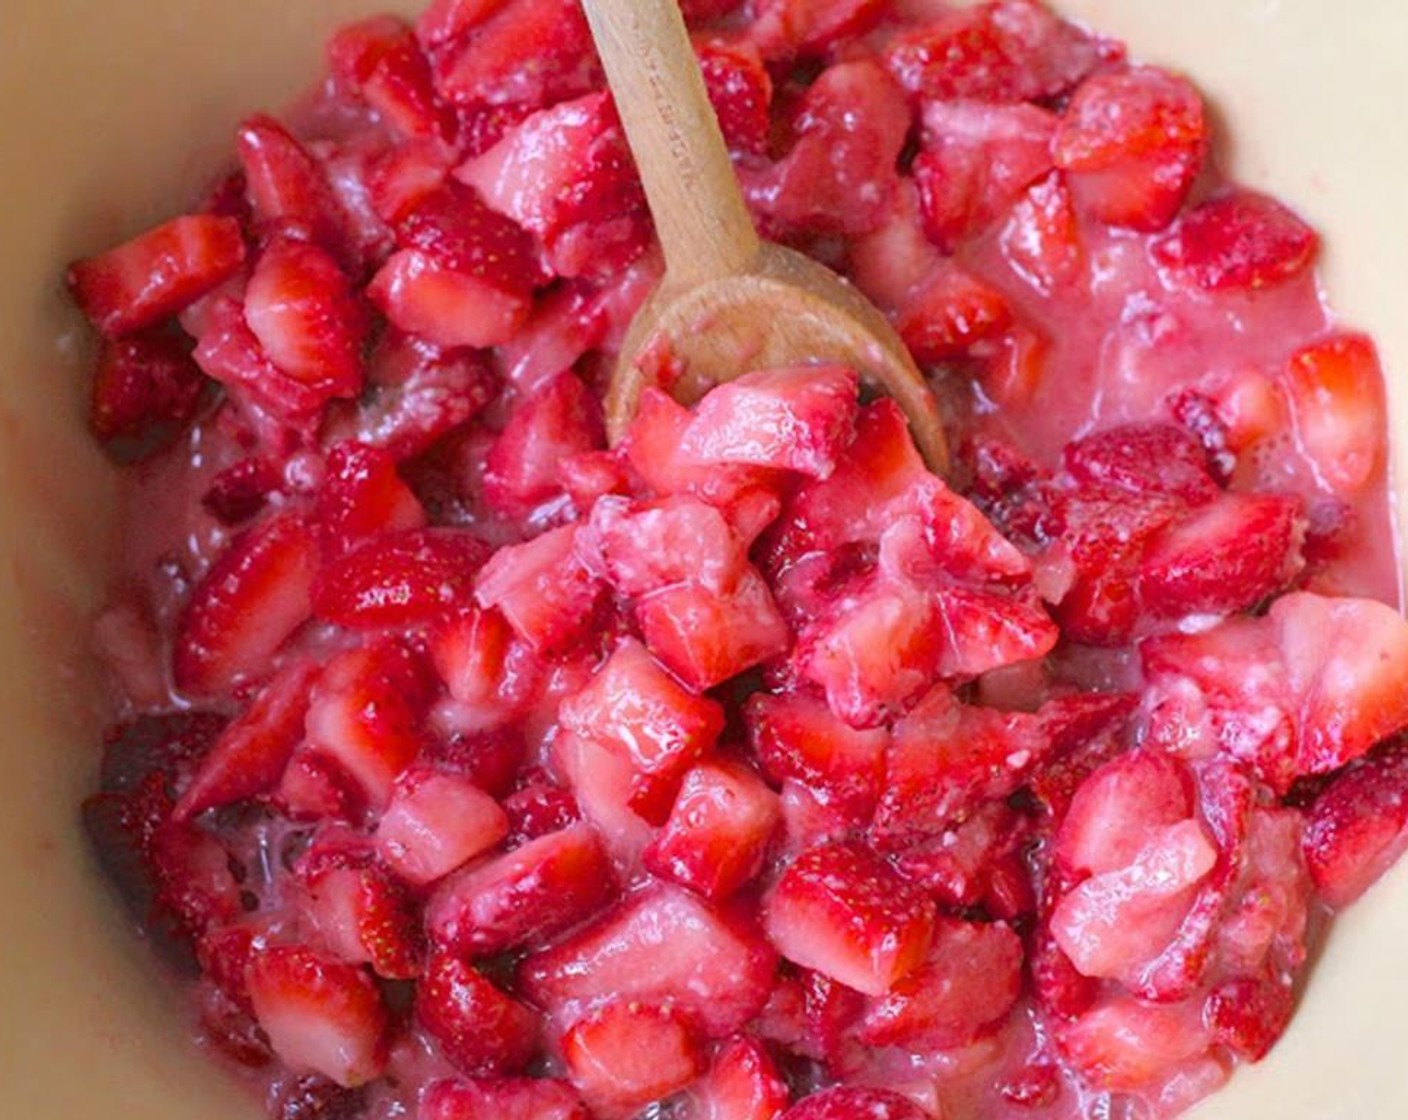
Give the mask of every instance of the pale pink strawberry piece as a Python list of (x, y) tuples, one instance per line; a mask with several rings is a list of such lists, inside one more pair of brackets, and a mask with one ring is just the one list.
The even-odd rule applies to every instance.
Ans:
[(316, 929), (325, 946), (339, 959), (353, 965), (368, 964), (379, 977), (396, 980), (409, 980), (420, 976), (423, 940), (418, 919), (407, 891), (387, 870), (373, 863), (347, 867), (344, 860), (321, 860), (315, 850), (297, 870), (302, 884), (302, 917)]
[(379, 1077), (385, 1065), (384, 1040), (389, 1016), (374, 982), (362, 969), (318, 954), (303, 946), (261, 948), (252, 958), (246, 975), (254, 1013), (280, 1059), (294, 1072), (316, 1072), (346, 1087), (357, 1087)]
[(1311, 458), (1319, 477), (1338, 493), (1348, 495), (1360, 492), (1378, 473), (1385, 456), (1383, 377), (1375, 345), (1367, 336), (1339, 332), (1295, 351), (1286, 368), (1286, 386), (1301, 444)]
[[(634, 869), (658, 831), (631, 806), (636, 797), (639, 774), (629, 757), (610, 746), (591, 738), (560, 730), (552, 745), (553, 770), (570, 791), (584, 818), (596, 826), (615, 865), (625, 873)], [(667, 803), (659, 808), (657, 817), (662, 823), (669, 809)]]
[(999, 1025), (1016, 1003), (1022, 989), (1023, 945), (1017, 934), (1001, 922), (986, 924), (941, 918), (936, 922), (933, 946), (921, 967), (895, 982), (886, 993), (871, 1000), (860, 1028), (860, 1040), (871, 1046), (897, 1045), (916, 1052), (964, 1047)]
[(518, 635), (540, 654), (562, 651), (581, 640), (590, 630), (603, 587), (582, 563), (575, 547), (578, 525), (569, 525), (551, 530), (521, 544), (502, 547), (486, 561), (475, 582), (475, 599), (485, 609), (497, 607)]
[(749, 7), (754, 21), (747, 31), (749, 38), (759, 44), (769, 61), (824, 54), (842, 40), (853, 38), (867, 32), (879, 21), (885, 7), (883, 0), (761, 0)]
[(571, 371), (560, 374), (519, 399), (502, 431), (486, 453), (483, 486), (484, 500), (492, 511), (506, 518), (524, 519), (538, 506), (563, 494), (562, 465), (571, 456), (600, 448), (604, 443), (604, 432), (599, 401)]
[(238, 220), (211, 215), (187, 215), (172, 220), (99, 255), (75, 262), (67, 273), (67, 286), (83, 313), (104, 336), (115, 337), (130, 334), (153, 325), (177, 313), (236, 274), (245, 260), (245, 245)]
[(426, 908), (426, 929), (433, 941), (447, 952), (473, 957), (486, 956), (527, 945), (535, 947), (589, 917), (606, 904), (616, 888), (616, 879), (598, 834), (590, 824), (577, 824), (528, 841), (514, 850), (459, 872), (439, 885)]
[(385, 863), (405, 880), (418, 886), (440, 879), (474, 857), (494, 847), (508, 834), (508, 819), (494, 798), (464, 777), (436, 771), (411, 769), (399, 776), (390, 801), (379, 822), (376, 834), (377, 851)]
[(560, 276), (601, 275), (628, 266), (644, 249), (649, 227), (644, 211), (644, 196), (609, 94), (594, 93), (536, 112), (492, 148), (457, 168), (456, 176), (476, 189), (493, 206), (539, 237), (552, 270)]
[(626, 760), (634, 771), (630, 807), (654, 823), (662, 823), (683, 777), (690, 767), (714, 745), (724, 725), (724, 712), (715, 701), (686, 692), (634, 639), (625, 639), (583, 689), (565, 701), (557, 714), (562, 728), (597, 743)]
[(1140, 969), (1168, 945), (1191, 906), (1198, 884), (1213, 868), (1219, 854), (1198, 822), (1190, 819), (1157, 830), (1128, 866), (1092, 875), (1063, 896), (1050, 917), (1051, 931), (1058, 945), (1082, 975), (1120, 980), (1133, 987)]
[(1305, 526), (1300, 499), (1285, 495), (1227, 493), (1160, 532), (1151, 542), (1141, 561), (1138, 590), (1145, 610), (1158, 617), (1175, 618), (1191, 614), (1221, 614), (1249, 610), (1288, 586), (1303, 566), (1299, 545)]
[(727, 463), (794, 471), (818, 478), (828, 477), (854, 435), (858, 381), (856, 371), (838, 366), (801, 366), (752, 372), (713, 388), (700, 402), (679, 446), (684, 463), (710, 464)]
[(560, 1043), (567, 1074), (595, 1114), (606, 1120), (627, 1120), (652, 1101), (661, 1100), (692, 1083), (702, 1066), (695, 1039), (679, 1014), (668, 1005), (657, 1006), (619, 998), (602, 1005), (570, 1026)]
[(643, 1003), (672, 1003), (688, 1022), (707, 1038), (723, 1038), (737, 1031), (764, 1007), (778, 960), (765, 939), (741, 917), (716, 908), (677, 887), (657, 887), (629, 896), (619, 907), (550, 948), (528, 956), (518, 969), (519, 986), (529, 999), (570, 1021), (589, 1006), (606, 999), (638, 1000)]
[(781, 820), (778, 797), (755, 772), (737, 761), (722, 758), (701, 763), (686, 774), (662, 832), (644, 853), (644, 865), (658, 878), (672, 880), (712, 900), (734, 894), (760, 872), (771, 840)]
[(428, 528), (386, 533), (326, 564), (318, 576), (313, 595), (313, 610), (319, 618), (352, 629), (404, 628), (435, 620), (470, 604), (476, 574), (490, 554), (490, 546), (467, 529)]
[(1160, 752), (1145, 749), (1120, 755), (1089, 775), (1075, 792), (1054, 839), (1051, 858), (1064, 869), (1077, 873), (1086, 872), (1098, 875), (1128, 867), (1161, 831), (1193, 816), (1194, 790), (1186, 765)]
[(323, 398), (355, 398), (363, 384), (361, 353), (365, 324), (363, 313), (353, 299), (350, 282), (334, 259), (318, 246), (279, 235), (270, 241), (258, 258), (247, 287), (244, 308), (246, 321), (268, 359), (288, 378), (319, 390)]
[(1153, 67), (1137, 67), (1123, 71), (1098, 73), (1086, 80), (1074, 94), (1053, 140), (1053, 152), (1057, 165), (1066, 171), (1077, 204), (1101, 222), (1146, 231), (1160, 231), (1174, 218), (1203, 166), (1209, 136), (1202, 100), (1195, 88), (1183, 78)]
[(547, 1078), (497, 1078), (444, 1080), (431, 1083), (420, 1096), (416, 1120), (479, 1120), (484, 1117), (492, 1117), (496, 1120), (590, 1120), (586, 1107), (574, 1089), (564, 1081)]
[(1062, 455), (1066, 472), (1080, 484), (1111, 486), (1137, 493), (1159, 493), (1178, 498), (1194, 507), (1214, 500), (1220, 492), (1205, 451), (1188, 430), (1172, 424), (1148, 423), (1123, 425), (1104, 429), (1067, 445)]
[(1103, 1002), (1074, 1021), (1060, 1024), (1054, 1034), (1059, 1051), (1092, 1089), (1122, 1092), (1136, 1091), (1171, 1072), (1176, 1067), (1204, 1054), (1212, 1041), (1195, 1004), (1189, 1002), (1168, 1005), (1146, 1004), (1127, 996), (1117, 996)]
[(705, 691), (755, 666), (785, 654), (791, 635), (764, 578), (749, 564), (731, 593), (718, 595), (695, 583), (677, 585), (654, 592), (636, 603), (636, 616), (642, 637), (650, 652), (688, 686), (698, 691)]
[(714, 594), (727, 594), (736, 587), (747, 563), (745, 549), (720, 509), (686, 493), (642, 504), (619, 497), (606, 497), (594, 503), (587, 526), (578, 535), (578, 546), (589, 561), (621, 595), (636, 597), (691, 580)]
[(848, 245), (847, 276), (861, 292), (889, 316), (895, 316), (943, 260), (943, 255), (926, 234), (921, 220), (919, 191), (913, 178), (901, 175), (894, 204), (885, 222), (873, 231), (851, 238)]
[(1357, 899), (1393, 864), (1408, 844), (1408, 752), (1396, 741), (1352, 765), (1322, 792), (1311, 808), (1304, 835), (1304, 849), (1309, 871), (1321, 896), (1334, 908), (1342, 908)]
[(1059, 630), (1042, 606), (1001, 595), (958, 587), (942, 587), (933, 592), (939, 620), (938, 633), (942, 648), (937, 664), (937, 673), (944, 678), (975, 677), (993, 670), (1043, 657), (1053, 649), (1060, 636)]
[(353, 441), (344, 441), (333, 446), (328, 452), (326, 477), (316, 499), (315, 514), (329, 548), (334, 554), (345, 552), (379, 534), (421, 529), (426, 523), (426, 512), (418, 499), (397, 472), (394, 458), (386, 450)]
[(539, 1047), (540, 1026), (537, 1015), (501, 991), (468, 963), (442, 953), (434, 953), (416, 989), (415, 1016), (457, 1071), (473, 1076), (514, 1074), (527, 1065)]
[(995, 105), (969, 100), (925, 102), (922, 114), (922, 148), (913, 161), (912, 174), (917, 189), (922, 228), (934, 245), (951, 252), (963, 239), (978, 234), (1002, 216), (1020, 198), (1025, 190), (1052, 170), (1051, 141), (1058, 119), (1049, 111), (1030, 104)]
[(791, 863), (764, 903), (763, 916), (770, 940), (784, 957), (869, 995), (880, 995), (896, 981), (918, 968), (930, 948), (934, 930), (934, 906), (916, 887), (899, 877), (885, 861), (856, 843), (830, 843), (811, 848)]
[(928, 101), (970, 98), (995, 102), (1014, 102), (1052, 98), (1072, 87), (1101, 60), (1101, 44), (1075, 25), (1065, 22), (1035, 0), (1001, 0), (939, 12), (938, 17), (897, 37), (886, 50), (886, 65), (911, 96)]
[(126, 439), (135, 441), (141, 452), (151, 452), (169, 443), (194, 417), (204, 383), (200, 371), (191, 358), (188, 344), (173, 336), (155, 333), (103, 340), (98, 354), (89, 401), (88, 423), (93, 434), (103, 441)]
[(795, 780), (802, 783), (822, 802), (858, 824), (867, 824), (877, 802), (884, 777), (884, 755), (889, 736), (883, 728), (856, 730), (837, 717), (826, 704), (803, 693), (774, 696), (759, 693), (749, 699), (744, 709), (750, 745), (767, 773), (775, 781)]
[(311, 593), (318, 561), (316, 535), (308, 521), (294, 513), (281, 513), (255, 526), (229, 545), (199, 584), (194, 588), (177, 621), (172, 654), (173, 681), (179, 689), (195, 696), (223, 693), (242, 680), (267, 673), (272, 656), (311, 613)]
[(366, 291), (369, 298), (396, 328), (444, 348), (492, 346), (513, 336), (527, 315), (532, 302), (527, 295), (508, 291), (482, 277), (444, 265), (421, 250), (404, 250), (394, 253), (381, 268)]
[(708, 1068), (683, 1097), (683, 1114), (686, 1120), (778, 1120), (790, 1102), (790, 1092), (767, 1048), (755, 1037), (741, 1035), (725, 1042), (715, 1054)]
[(496, 348), (494, 359), (507, 384), (524, 394), (532, 394), (548, 381), (573, 368), (586, 353), (599, 347), (604, 340), (609, 326), (606, 302), (597, 288), (580, 279), (540, 294), (528, 318), (515, 336)]
[(999, 234), (999, 240), (1006, 263), (1040, 295), (1047, 296), (1069, 289), (1080, 281), (1088, 263), (1070, 191), (1061, 172), (1053, 172), (1031, 186), (1013, 207)]
[(392, 637), (338, 654), (328, 662), (314, 690), (306, 721), (307, 738), (313, 749), (340, 765), (375, 808), (385, 807), (392, 795), (395, 779), (414, 761), (423, 748), (426, 734), (422, 722), (433, 698), (434, 676), (423, 655), (403, 640)]
[(212, 808), (216, 808), (270, 792), (277, 784), (296, 747), (302, 741), (310, 688), (319, 673), (316, 665), (298, 661), (281, 672), (258, 693), (253, 703), (221, 733), (204, 757), (172, 814), (177, 821), (187, 821)]
[(878, 559), (882, 570), (925, 586), (943, 577), (971, 582), (1012, 586), (1027, 582), (1032, 570), (1029, 561), (975, 506), (949, 489), (942, 479), (925, 472), (886, 510), (889, 523), (880, 533)]
[(762, 156), (766, 154), (771, 130), (770, 109), (773, 91), (773, 82), (756, 47), (747, 42), (706, 39), (694, 43), (709, 100), (714, 109), (730, 153)]
[(1310, 267), (1318, 250), (1319, 236), (1289, 209), (1267, 196), (1244, 190), (1236, 190), (1213, 197), (1185, 213), (1168, 231), (1149, 244), (1152, 258), (1173, 281), (1206, 291), (1253, 291), (1290, 280)]
[(440, 102), (432, 80), (431, 69), (410, 26), (394, 16), (377, 16), (341, 27), (328, 41), (325, 49), (332, 74), (349, 91), (366, 104), (386, 124), (402, 137), (453, 141), (457, 127), (453, 114)]
[(835, 1086), (808, 1095), (781, 1115), (783, 1120), (929, 1120), (929, 1114), (911, 1099), (889, 1090), (851, 1086)]
[(999, 292), (952, 262), (941, 259), (920, 289), (903, 304), (896, 326), (905, 344), (920, 364), (936, 364), (961, 356), (975, 343), (1003, 329), (1010, 321), (1011, 313), (1006, 300)]

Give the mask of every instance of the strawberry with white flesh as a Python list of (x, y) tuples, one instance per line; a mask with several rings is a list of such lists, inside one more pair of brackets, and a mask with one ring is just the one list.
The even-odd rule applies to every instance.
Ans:
[(456, 1070), (471, 1076), (513, 1074), (522, 1070), (539, 1046), (539, 1024), (532, 1012), (496, 987), (489, 979), (464, 961), (437, 952), (430, 957), (416, 991), (415, 1015)]
[(400, 774), (389, 803), (378, 824), (376, 836), (378, 850), (383, 860), (408, 882), (418, 886), (437, 881), (476, 856), (495, 847), (508, 833), (508, 820), (498, 803), (471, 781), (458, 775), (431, 770), (410, 770)]
[(776, 1120), (788, 1106), (790, 1093), (765, 1045), (755, 1038), (743, 1034), (724, 1043), (713, 1057), (708, 1069), (694, 1084), (684, 1098), (684, 1115), (690, 1120)]
[(561, 1046), (568, 1075), (593, 1111), (604, 1120), (627, 1120), (652, 1101), (661, 1100), (690, 1084), (701, 1070), (695, 1041), (681, 1017), (667, 1006), (653, 1006), (625, 999), (609, 1002), (576, 1022), (564, 1035)]
[(591, 1120), (585, 1106), (573, 1088), (564, 1082), (543, 1078), (478, 1078), (439, 1081), (430, 1085), (420, 1099), (417, 1115), (418, 1120), (475, 1120), (490, 1115), (497, 1120)]

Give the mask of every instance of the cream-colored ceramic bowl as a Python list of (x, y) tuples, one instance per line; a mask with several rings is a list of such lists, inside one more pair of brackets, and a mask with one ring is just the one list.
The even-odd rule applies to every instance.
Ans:
[[(177, 210), (228, 150), (229, 129), (246, 110), (280, 105), (315, 73), (323, 34), (342, 19), (372, 10), (368, 0), (4, 0), (0, 25), (0, 1118), (7, 1120), (254, 1120), (260, 1109), (194, 1051), (177, 1002), (96, 872), (80, 837), (76, 806), (94, 780), (99, 712), (83, 642), (88, 619), (100, 600), (110, 542), (113, 480), (83, 430), (82, 332), (60, 289), (63, 265)], [(1289, 199), (1327, 233), (1327, 284), (1344, 317), (1377, 333), (1389, 370), (1408, 377), (1408, 210), (1405, 206), (1408, 6), (1397, 0), (1063, 0), (1062, 10), (1127, 39), (1137, 55), (1190, 71), (1218, 106), (1225, 156), (1240, 176)], [(1408, 1116), (1408, 867), (1402, 867), (1338, 925), (1291, 1031), (1272, 1056), (1198, 1111), (1199, 1120), (1393, 1120)], [(1390, 383), (1398, 440), (1408, 440), (1408, 386)], [(1398, 456), (1399, 494), (1408, 495), (1408, 455)]]

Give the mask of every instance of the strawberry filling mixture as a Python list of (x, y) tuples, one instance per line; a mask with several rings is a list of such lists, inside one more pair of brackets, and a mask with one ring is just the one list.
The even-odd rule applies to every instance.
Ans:
[(855, 371), (827, 365), (750, 371), (692, 403), (651, 389), (620, 447), (604, 445), (600, 395), (627, 322), (661, 272), (641, 189), (575, 0), (436, 0), (415, 25), (373, 17), (332, 36), (327, 82), (285, 122), (257, 114), (238, 127), (233, 168), (191, 212), (71, 268), (71, 291), (100, 336), (90, 423), (133, 482), (122, 566), (97, 634), (121, 696), (85, 821), (103, 860), (156, 942), (189, 977), (201, 1038), (259, 1085), (276, 1120), (629, 1120), (1055, 1120), (1173, 1116), (1269, 1050), (1289, 1020), (1324, 915), (1357, 899), (1408, 844), (1408, 624), (1400, 617), (1386, 487), (1383, 385), (1373, 343), (1332, 323), (1315, 283), (1316, 234), (1279, 202), (1226, 183), (1207, 165), (1208, 115), (1194, 87), (1024, 0), (955, 7), (933, 0), (695, 0), (685, 3), (709, 90), (760, 228), (842, 270), (891, 317), (940, 395), (956, 462), (949, 479), (927, 472), (892, 401), (870, 398)]

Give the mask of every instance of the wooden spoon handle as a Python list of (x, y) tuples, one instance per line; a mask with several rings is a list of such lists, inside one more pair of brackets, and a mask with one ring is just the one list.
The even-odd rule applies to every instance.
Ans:
[(672, 282), (690, 284), (745, 272), (758, 256), (760, 242), (749, 215), (676, 0), (582, 0), (646, 193)]

